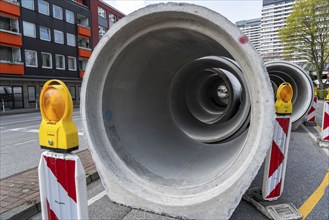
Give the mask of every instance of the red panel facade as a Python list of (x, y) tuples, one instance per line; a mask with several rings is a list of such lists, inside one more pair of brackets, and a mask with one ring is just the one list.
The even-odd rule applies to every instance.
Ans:
[(126, 15), (123, 14), (123, 13), (117, 10), (106, 3), (100, 0), (95, 0), (90, 1), (90, 8), (92, 16), (92, 29), (91, 27), (92, 33), (92, 40), (93, 38), (92, 45), (93, 43), (92, 47), (95, 48), (95, 47), (99, 41), (99, 37), (98, 28), (99, 24), (98, 19), (98, 7), (101, 7), (106, 10), (106, 16), (108, 26), (109, 24), (109, 13), (114, 14), (117, 18), (117, 20), (119, 20)]

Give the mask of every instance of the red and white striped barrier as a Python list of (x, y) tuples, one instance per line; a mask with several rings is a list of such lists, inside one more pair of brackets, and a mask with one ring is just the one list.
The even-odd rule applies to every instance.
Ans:
[(321, 137), (322, 141), (329, 141), (329, 101), (325, 101), (324, 103), (323, 112), (322, 131), (322, 133)]
[(78, 155), (57, 153), (48, 151), (43, 153), (42, 153), (38, 169), (39, 173), (40, 197), (41, 201), (42, 217), (44, 219), (88, 219), (87, 195), (85, 173)]
[(308, 126), (315, 126), (316, 124), (315, 120), (316, 118), (316, 106), (317, 100), (318, 100), (316, 96), (314, 96), (314, 97), (311, 108), (310, 109), (307, 116), (306, 122), (304, 124)]
[(269, 200), (269, 201), (278, 199), (280, 197), (283, 190), (285, 177), (286, 168), (287, 160), (291, 129), (291, 118), (290, 114), (285, 116), (276, 116), (272, 146), (268, 151), (267, 156), (265, 160), (265, 167), (264, 172), (262, 192), (264, 200)]

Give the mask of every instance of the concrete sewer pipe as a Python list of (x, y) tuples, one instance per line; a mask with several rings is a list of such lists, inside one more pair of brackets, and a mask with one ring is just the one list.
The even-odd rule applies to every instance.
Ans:
[(136, 208), (177, 217), (196, 219), (228, 219), (233, 212), (258, 172), (272, 141), (274, 112), (274, 97), (269, 76), (259, 55), (238, 29), (224, 17), (208, 9), (196, 5), (169, 3), (152, 5), (129, 14), (114, 25), (99, 42), (88, 63), (83, 82), (81, 97), (81, 109), (84, 132), (92, 155), (109, 198), (115, 202)]
[(289, 62), (283, 61), (272, 61), (270, 62), (266, 62), (265, 65), (269, 74), (272, 84), (274, 92), (282, 82), (288, 82), (292, 85), (293, 89), (293, 97), (292, 101), (293, 105), (293, 112), (291, 117), (292, 123), (292, 130), (296, 130), (303, 121), (304, 121), (307, 114), (312, 105), (314, 94), (314, 90), (313, 83), (309, 75), (299, 66), (295, 64)]

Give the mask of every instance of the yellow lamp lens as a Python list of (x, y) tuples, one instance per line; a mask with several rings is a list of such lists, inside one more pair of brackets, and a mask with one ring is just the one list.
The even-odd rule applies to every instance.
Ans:
[(64, 97), (62, 97), (62, 94), (57, 89), (50, 87), (48, 87), (43, 96), (43, 105), (42, 107), (45, 115), (48, 120), (52, 122), (57, 122), (62, 119), (63, 115), (64, 115), (65, 105)]
[(291, 101), (293, 93), (292, 88), (289, 86), (286, 86), (282, 87), (282, 88), (280, 92), (280, 97), (282, 101), (288, 103), (290, 101)]

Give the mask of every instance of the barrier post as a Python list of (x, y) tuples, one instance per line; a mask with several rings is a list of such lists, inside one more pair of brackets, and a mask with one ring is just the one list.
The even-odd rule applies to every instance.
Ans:
[(321, 136), (321, 140), (319, 140), (319, 146), (322, 147), (328, 148), (329, 146), (329, 98), (328, 96), (324, 102), (323, 111), (322, 129)]
[(88, 219), (87, 192), (86, 185), (85, 172), (78, 156), (70, 153), (74, 150), (78, 149), (78, 133), (74, 123), (72, 120), (73, 106), (71, 95), (63, 82), (58, 80), (49, 80), (44, 86), (41, 92), (40, 99), (40, 111), (42, 116), (42, 120), (39, 131), (39, 139), (41, 148), (50, 150), (42, 153), (38, 169), (39, 175), (40, 197), (42, 215), (42, 219)]
[(310, 109), (308, 112), (306, 120), (304, 123), (306, 126), (316, 126), (316, 105), (318, 100), (317, 96), (314, 95), (314, 96), (311, 108)]
[(292, 107), (292, 102), (291, 102), (293, 94), (292, 86), (287, 82), (281, 84), (277, 90), (275, 103), (276, 115), (274, 122), (274, 130), (272, 143), (272, 147), (268, 150), (265, 162), (263, 182), (262, 190), (257, 187), (249, 189), (244, 195), (243, 199), (254, 206), (259, 211), (270, 219), (280, 220), (281, 219), (296, 219), (294, 220), (302, 219), (302, 215), (294, 205), (294, 204), (278, 200), (282, 193), (284, 185), (285, 175), (287, 160), (289, 143), (292, 123), (291, 121)]
[(271, 201), (276, 200), (281, 196), (283, 189), (284, 185), (285, 175), (287, 160), (291, 129), (292, 99), (293, 93), (292, 86), (288, 83), (282, 83), (277, 90), (275, 106), (276, 112), (276, 117), (274, 123), (274, 131), (272, 145), (268, 152), (265, 160), (265, 164), (262, 191), (263, 199)]

